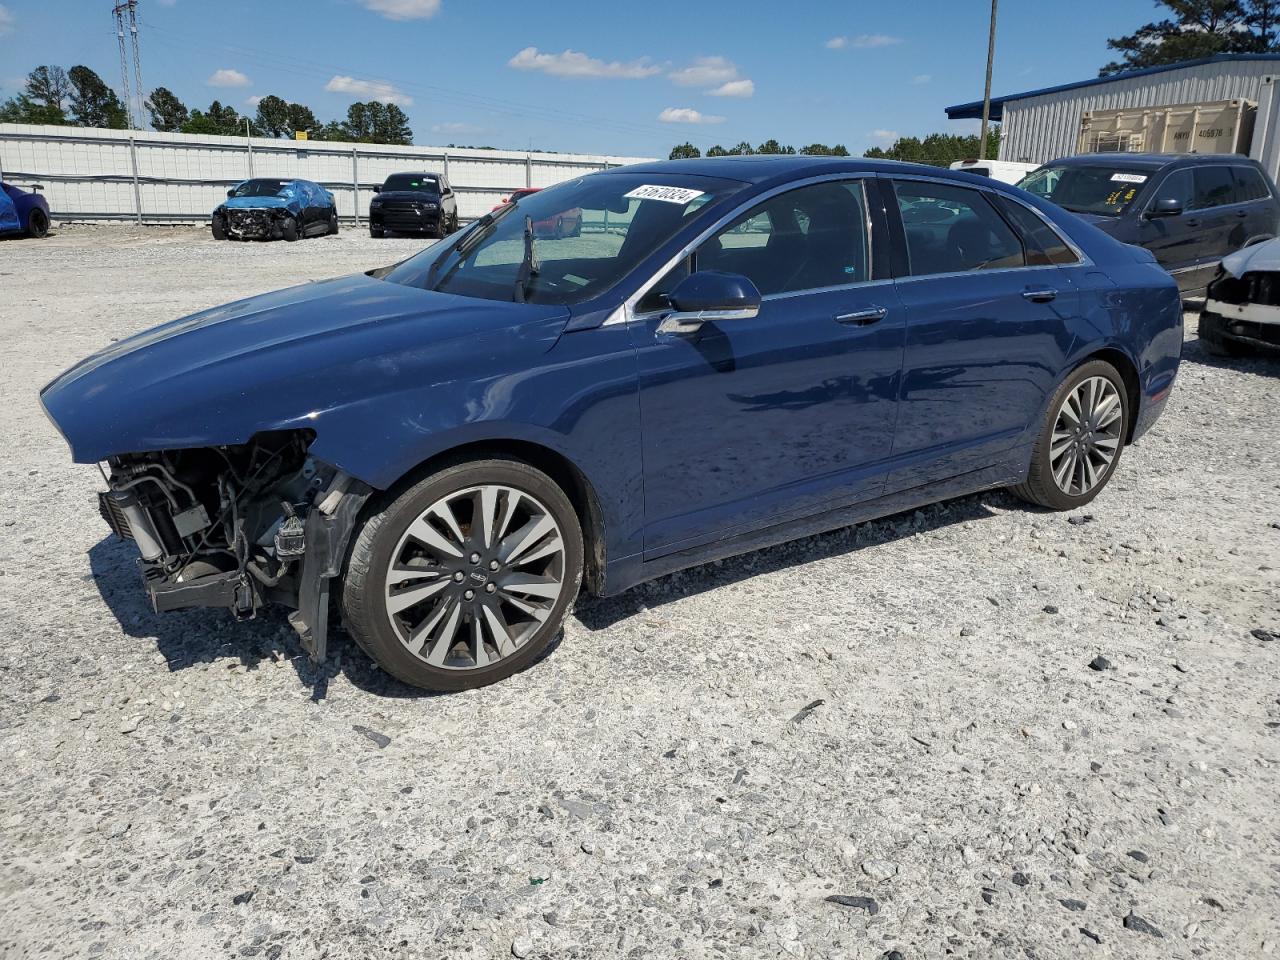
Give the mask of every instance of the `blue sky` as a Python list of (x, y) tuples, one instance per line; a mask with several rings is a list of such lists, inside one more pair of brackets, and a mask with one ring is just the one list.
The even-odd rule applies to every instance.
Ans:
[[(907, 0), (899, 3), (799, 0), (787, 5), (759, 0), (647, 0), (641, 3), (551, 0), (538, 4), (488, 0), (140, 0), (143, 85), (169, 87), (192, 108), (217, 98), (251, 114), (253, 98), (270, 93), (310, 105), (324, 121), (343, 115), (352, 100), (381, 98), (400, 103), (409, 115), (418, 144), (464, 143), (638, 156), (665, 155), (671, 145), (688, 140), (701, 147), (776, 138), (785, 143), (843, 142), (855, 153), (902, 135), (974, 128), (972, 122), (947, 122), (944, 106), (981, 97), (986, 48), (988, 0)], [(1001, 3), (994, 92), (1000, 94), (1091, 77), (1109, 57), (1104, 41), (1155, 18), (1152, 0), (1076, 0), (1064, 7), (1025, 0)], [(118, 87), (118, 59), (109, 0), (1, 0), (0, 5), (0, 96), (16, 93), (26, 72), (39, 63), (87, 64)]]

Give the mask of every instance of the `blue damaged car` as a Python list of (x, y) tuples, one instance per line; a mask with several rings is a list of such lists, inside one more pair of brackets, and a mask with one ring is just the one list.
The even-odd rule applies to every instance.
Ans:
[(211, 228), (214, 239), (281, 239), (292, 241), (308, 236), (338, 234), (339, 228), (335, 197), (319, 184), (302, 179), (286, 180), (267, 178), (255, 178), (241, 182), (227, 191), (227, 200), (212, 213)]
[(25, 191), (11, 184), (0, 182), (0, 235), (20, 233), (32, 238), (42, 238), (47, 235), (50, 224), (50, 208), (48, 202), (38, 191), (41, 187), (36, 187), (29, 191)]
[[(145, 587), (156, 610), (224, 606), (243, 619), (270, 603), (284, 604), (311, 655), (324, 657), (332, 599), (353, 638), (392, 675), (425, 688), (460, 689), (492, 683), (533, 662), (557, 634), (580, 589), (607, 595), (683, 567), (979, 490), (1006, 486), (1028, 502), (1063, 511), (1089, 504), (1109, 483), (1124, 451), (1160, 417), (1175, 381), (1183, 337), (1178, 287), (1146, 251), (1122, 244), (1043, 200), (989, 179), (911, 164), (794, 156), (673, 161), (618, 168), (565, 182), (488, 213), (452, 237), (390, 267), (254, 297), (183, 318), (104, 348), (46, 386), (41, 400), (80, 463), (100, 462), (108, 482), (99, 506), (110, 529), (136, 543)], [(534, 226), (581, 210), (580, 234), (545, 237)]]

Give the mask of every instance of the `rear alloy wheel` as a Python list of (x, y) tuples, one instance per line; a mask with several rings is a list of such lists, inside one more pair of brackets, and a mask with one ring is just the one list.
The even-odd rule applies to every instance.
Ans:
[(44, 211), (38, 208), (33, 208), (29, 214), (27, 228), (27, 236), (34, 239), (42, 239), (46, 237), (49, 229), (49, 220)]
[(331, 208), (328, 224), (328, 235), (337, 235), (339, 232), (339, 222), (336, 208)]
[(577, 514), (559, 486), (531, 466), (516, 461), (490, 460), (449, 467), (408, 489), (366, 524), (354, 545), (342, 594), (346, 625), (362, 647), (388, 672), (409, 684), (435, 690), (465, 690), (498, 681), (529, 665), (558, 633), (581, 582), (583, 549)]
[(1124, 444), (1129, 421), (1128, 397), (1125, 385), (1114, 367), (1103, 361), (1090, 361), (1073, 372), (1054, 393), (1041, 433), (1033, 449), (1032, 460), (1027, 480), (1013, 490), (1022, 498), (1051, 509), (1068, 510), (1087, 504), (1103, 489), (1116, 469)]

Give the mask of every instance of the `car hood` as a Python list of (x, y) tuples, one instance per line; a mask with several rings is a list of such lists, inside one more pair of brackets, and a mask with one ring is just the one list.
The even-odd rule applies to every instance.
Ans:
[(1119, 218), (1083, 212), (1073, 214), (1088, 223), (1109, 232), (1108, 227), (1119, 222)]
[(1280, 272), (1280, 240), (1274, 239), (1243, 248), (1224, 258), (1221, 263), (1223, 270), (1230, 275), (1238, 278), (1249, 272)]
[(79, 462), (93, 462), (124, 453), (242, 443), (259, 431), (307, 428), (322, 436), (326, 420), (374, 397), (450, 380), (482, 377), (507, 367), (525, 366), (555, 343), (570, 313), (565, 307), (495, 302), (426, 291), (360, 274), (286, 289), (207, 310), (120, 341), (73, 366), (43, 389), (40, 399)]
[(236, 198), (228, 198), (223, 205), (228, 209), (271, 209), (296, 207), (299, 202), (296, 198), (268, 197), (238, 197)]

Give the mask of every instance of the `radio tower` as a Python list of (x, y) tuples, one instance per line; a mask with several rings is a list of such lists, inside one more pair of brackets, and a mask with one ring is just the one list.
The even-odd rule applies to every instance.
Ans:
[[(141, 123), (145, 109), (145, 93), (141, 81), (139, 42), (137, 15), (138, 0), (122, 0), (113, 6), (113, 16), (115, 20), (121, 68), (121, 78), (129, 129), (135, 129)], [(131, 37), (134, 87), (137, 97), (137, 110), (135, 115), (134, 100), (131, 94), (128, 64), (129, 56), (129, 47), (126, 43), (126, 28)]]

